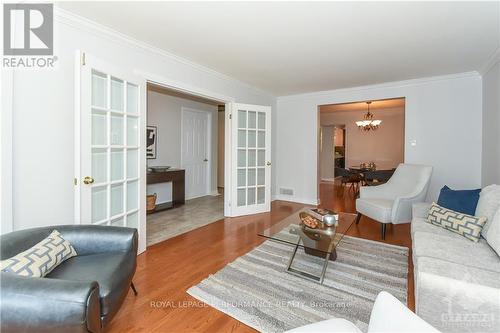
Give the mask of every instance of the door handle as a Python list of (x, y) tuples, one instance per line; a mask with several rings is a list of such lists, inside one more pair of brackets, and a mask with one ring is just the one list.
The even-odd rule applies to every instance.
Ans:
[(208, 158), (207, 160), (206, 158), (202, 161), (207, 162), (208, 162)]
[(267, 164), (267, 166), (271, 166), (272, 165), (270, 161), (268, 161)]
[(88, 176), (86, 176), (85, 178), (84, 176), (83, 183), (87, 185), (94, 183), (94, 179), (92, 177)]

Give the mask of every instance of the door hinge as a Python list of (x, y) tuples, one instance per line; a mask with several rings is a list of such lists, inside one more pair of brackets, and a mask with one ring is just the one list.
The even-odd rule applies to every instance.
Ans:
[(78, 183), (77, 177), (76, 179), (75, 177), (73, 182), (76, 187)]
[(229, 114), (229, 119), (232, 119), (232, 114)]
[(86, 65), (85, 52), (82, 52), (81, 61), (82, 66), (85, 66)]

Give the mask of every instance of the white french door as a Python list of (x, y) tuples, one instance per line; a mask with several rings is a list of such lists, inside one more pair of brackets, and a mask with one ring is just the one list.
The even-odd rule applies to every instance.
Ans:
[(185, 183), (186, 199), (190, 199), (207, 195), (209, 194), (209, 173), (210, 153), (211, 137), (209, 137), (209, 115), (207, 112), (184, 108), (182, 110), (182, 147), (181, 151), (182, 157), (182, 166), (185, 170)]
[(271, 191), (271, 108), (267, 106), (262, 106), (234, 103), (230, 104), (232, 117), (231, 128), (231, 193), (230, 206), (231, 216), (236, 216), (260, 213), (270, 211)]
[(75, 184), (76, 188), (75, 217), (79, 223), (86, 224), (107, 225), (137, 228), (139, 235), (139, 253), (145, 250), (145, 198), (146, 194), (145, 179), (145, 111), (145, 82), (130, 71), (115, 67), (88, 54), (81, 53), (78, 58), (76, 98), (77, 113), (75, 122), (76, 138), (76, 173)]

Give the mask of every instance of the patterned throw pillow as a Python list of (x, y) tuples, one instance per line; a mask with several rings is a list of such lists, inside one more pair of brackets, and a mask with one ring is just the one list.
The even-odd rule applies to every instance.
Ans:
[(0, 271), (14, 273), (22, 276), (37, 277), (43, 277), (49, 273), (61, 263), (67, 259), (77, 255), (76, 251), (70, 243), (62, 237), (60, 233), (55, 229), (49, 236), (29, 249), (11, 258), (1, 261), (0, 262)]
[(475, 242), (479, 242), (481, 231), (488, 218), (483, 217), (477, 217), (461, 213), (442, 207), (435, 203), (433, 203), (428, 213), (427, 222), (454, 232), (459, 234)]

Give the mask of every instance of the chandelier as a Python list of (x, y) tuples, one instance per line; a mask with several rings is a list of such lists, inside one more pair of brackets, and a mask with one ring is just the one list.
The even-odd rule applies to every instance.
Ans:
[(379, 126), (382, 122), (382, 120), (374, 120), (373, 117), (374, 116), (370, 111), (370, 107), (371, 101), (367, 101), (369, 102), (366, 102), (368, 108), (367, 112), (364, 116), (363, 120), (359, 121), (356, 121), (356, 124), (360, 130), (366, 131), (375, 130), (379, 128)]

